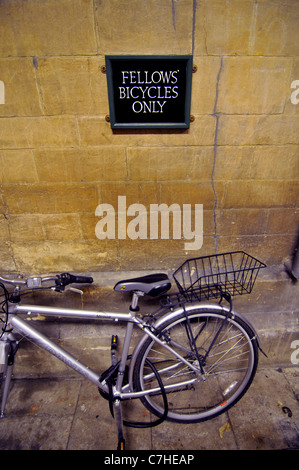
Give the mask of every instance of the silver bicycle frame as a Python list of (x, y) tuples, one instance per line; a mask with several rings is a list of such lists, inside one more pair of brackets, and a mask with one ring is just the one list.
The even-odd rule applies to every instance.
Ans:
[[(198, 367), (194, 366), (175, 350), (165, 341), (159, 338), (153, 333), (148, 325), (136, 316), (136, 312), (132, 311), (126, 313), (60, 308), (32, 305), (22, 305), (10, 303), (9, 307), (8, 324), (16, 330), (16, 331), (54, 356), (71, 368), (96, 385), (103, 392), (108, 392), (108, 387), (104, 380), (100, 380), (100, 375), (81, 362), (75, 357), (33, 327), (26, 321), (19, 317), (20, 314), (25, 314), (29, 316), (38, 313), (44, 316), (52, 316), (66, 318), (94, 320), (122, 321), (127, 323), (126, 333), (120, 359), (119, 372), (116, 384), (113, 388), (114, 396), (120, 399), (139, 398), (145, 395), (153, 394), (160, 391), (160, 388), (141, 391), (137, 392), (133, 392), (130, 385), (122, 386), (123, 373), (127, 362), (128, 354), (131, 341), (134, 324), (138, 326), (145, 333), (173, 354), (180, 361), (184, 363), (196, 373), (196, 378), (186, 381), (164, 387), (166, 391), (174, 390), (190, 384), (201, 379), (201, 375)], [(134, 352), (131, 362), (135, 363)], [(135, 357), (139, 348), (135, 348)]]
[[(39, 314), (45, 316), (52, 316), (77, 319), (96, 320), (122, 321), (127, 323), (126, 332), (118, 368), (116, 384), (112, 386), (113, 404), (117, 427), (119, 449), (123, 448), (125, 440), (124, 441), (121, 401), (125, 399), (140, 398), (147, 395), (161, 393), (161, 387), (135, 392), (133, 388), (132, 376), (136, 360), (146, 342), (149, 337), (166, 349), (178, 359), (178, 363), (170, 365), (159, 371), (159, 375), (174, 370), (180, 363), (184, 363), (189, 369), (195, 372), (192, 379), (169, 385), (163, 384), (165, 392), (178, 390), (184, 387), (205, 379), (198, 367), (185, 359), (190, 351), (163, 335), (159, 336), (156, 332), (177, 318), (182, 318), (182, 313), (192, 314), (193, 309), (201, 309), (205, 311), (209, 309), (209, 305), (194, 303), (184, 307), (180, 306), (174, 309), (166, 310), (164, 315), (158, 318), (153, 326), (149, 325), (136, 315), (138, 294), (134, 293), (131, 307), (129, 313), (122, 313), (82, 310), (31, 305), (23, 305), (15, 303), (9, 303), (7, 323), (7, 331), (3, 334), (0, 344), (0, 365), (5, 373), (4, 391), (2, 397), (0, 418), (4, 418), (4, 412), (13, 366), (9, 364), (7, 343), (16, 344), (18, 339), (10, 332), (11, 326), (19, 333), (51, 354), (93, 383), (103, 392), (111, 396), (108, 384), (102, 379), (100, 375), (78, 360), (72, 355), (31, 326), (32, 323), (20, 318), (20, 314), (24, 315)], [(128, 359), (128, 354), (134, 325), (136, 325), (145, 333), (136, 345), (130, 360), (129, 371), (129, 383), (123, 386), (124, 373)], [(225, 311), (231, 313), (233, 317), (238, 314), (218, 304), (213, 306), (213, 310)], [(150, 379), (155, 376), (151, 371), (146, 377)], [(253, 330), (254, 335), (251, 340), (257, 338)], [(182, 351), (182, 356), (178, 351)]]

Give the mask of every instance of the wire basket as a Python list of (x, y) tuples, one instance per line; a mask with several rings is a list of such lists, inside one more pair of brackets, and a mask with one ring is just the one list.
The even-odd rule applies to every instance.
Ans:
[(228, 294), (231, 296), (245, 294), (251, 292), (257, 276), (260, 269), (266, 267), (265, 264), (242, 251), (232, 252), (202, 257), (190, 259), (186, 260), (173, 274), (176, 283), (180, 293), (189, 301), (213, 298), (219, 298)]

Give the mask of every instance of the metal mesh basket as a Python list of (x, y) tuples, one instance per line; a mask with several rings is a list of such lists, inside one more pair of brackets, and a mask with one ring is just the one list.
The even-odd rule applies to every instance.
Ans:
[(229, 294), (230, 296), (246, 294), (251, 292), (260, 268), (267, 267), (263, 263), (242, 251), (232, 252), (202, 257), (190, 259), (186, 260), (173, 274), (176, 283), (180, 293), (189, 301), (213, 298), (219, 298), (225, 294)]

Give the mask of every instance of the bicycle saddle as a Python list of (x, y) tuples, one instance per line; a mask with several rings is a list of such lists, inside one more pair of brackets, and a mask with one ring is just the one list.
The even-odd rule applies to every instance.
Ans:
[(113, 289), (116, 291), (126, 292), (135, 291), (139, 291), (143, 292), (148, 295), (155, 297), (160, 295), (168, 291), (171, 287), (171, 283), (167, 275), (162, 273), (152, 274), (144, 276), (117, 282)]

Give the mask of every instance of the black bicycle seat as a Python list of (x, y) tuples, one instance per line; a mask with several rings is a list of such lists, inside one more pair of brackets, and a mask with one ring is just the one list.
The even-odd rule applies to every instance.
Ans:
[(171, 283), (167, 275), (162, 273), (157, 273), (135, 278), (124, 280), (117, 282), (113, 289), (116, 291), (125, 292), (136, 291), (140, 291), (144, 293), (153, 297), (156, 297), (168, 291), (171, 287)]

